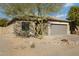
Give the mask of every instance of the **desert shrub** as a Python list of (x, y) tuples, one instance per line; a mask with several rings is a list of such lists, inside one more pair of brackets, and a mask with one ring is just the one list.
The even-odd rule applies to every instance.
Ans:
[(35, 48), (35, 44), (33, 42), (30, 47), (33, 48)]
[(7, 25), (7, 21), (9, 20), (4, 19), (0, 19), (0, 25), (1, 27), (5, 27)]

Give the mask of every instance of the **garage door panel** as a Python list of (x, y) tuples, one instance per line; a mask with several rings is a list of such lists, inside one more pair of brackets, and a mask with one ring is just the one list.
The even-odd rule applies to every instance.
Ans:
[(56, 25), (58, 24), (55, 24), (51, 25), (51, 35), (62, 35), (67, 34), (67, 25), (58, 25), (60, 24)]

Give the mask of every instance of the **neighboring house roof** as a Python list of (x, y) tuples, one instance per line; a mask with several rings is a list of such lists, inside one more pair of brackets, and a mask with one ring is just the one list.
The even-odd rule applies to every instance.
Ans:
[[(38, 17), (39, 19), (39, 20), (43, 17), (31, 16), (22, 17), (24, 16), (20, 17), (14, 18), (7, 23), (9, 25), (17, 21), (37, 21)], [(45, 21), (46, 20), (47, 21), (51, 21), (64, 22), (69, 22), (66, 20), (62, 20), (56, 17), (51, 16), (53, 17), (49, 16), (42, 19)]]
[(48, 21), (52, 21), (63, 22), (70, 22), (67, 20), (61, 19), (53, 16), (49, 16), (48, 18), (47, 16)]

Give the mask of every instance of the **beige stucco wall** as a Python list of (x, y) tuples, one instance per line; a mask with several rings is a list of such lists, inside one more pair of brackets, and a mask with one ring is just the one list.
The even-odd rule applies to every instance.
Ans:
[[(4, 36), (6, 39), (9, 38), (13, 38), (17, 36), (14, 34), (14, 28), (13, 30), (14, 24), (12, 24), (6, 27), (0, 27), (0, 35), (3, 39)], [(6, 37), (7, 37), (8, 38), (6, 38)]]
[(30, 21), (30, 22), (30, 26), (28, 27), (30, 27), (29, 32), (30, 33), (25, 33), (27, 32), (23, 31), (21, 25), (22, 27), (22, 22), (29, 22), (29, 21), (16, 21), (14, 26), (14, 30), (15, 34), (18, 34), (23, 36), (26, 35), (26, 36), (29, 35), (34, 35), (35, 33), (34, 29), (35, 30), (34, 28), (35, 24), (34, 23)]
[[(21, 28), (21, 20), (20, 22), (16, 22), (6, 27), (0, 27), (0, 36), (4, 36), (4, 34), (7, 34), (7, 36), (16, 36), (15, 30), (18, 34), (19, 33), (23, 34), (23, 32)], [(70, 33), (69, 27), (69, 23), (63, 22), (48, 22), (47, 26), (46, 24), (47, 29), (44, 28), (44, 33), (45, 31), (44, 35), (47, 35), (48, 33), (48, 36), (51, 36), (50, 24), (52, 23), (55, 24), (62, 24), (63, 26), (63, 24), (67, 25), (67, 35), (71, 34)], [(29, 30), (31, 34), (35, 33), (33, 27), (34, 29), (34, 24), (32, 24), (31, 28), (30, 26), (31, 30)]]

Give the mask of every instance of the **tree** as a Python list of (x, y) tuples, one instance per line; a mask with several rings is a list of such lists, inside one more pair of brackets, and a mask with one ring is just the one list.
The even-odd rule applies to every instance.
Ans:
[(47, 16), (49, 13), (58, 11), (63, 5), (64, 4), (56, 3), (28, 3), (30, 4), (26, 3), (22, 3), (18, 4), (14, 3), (15, 4), (3, 4), (2, 8), (4, 9), (6, 14), (10, 16), (15, 17), (24, 15), (26, 18), (26, 15), (32, 15), (36, 16), (41, 17), (41, 20), (37, 19), (37, 20), (39, 23), (40, 24), (36, 25), (36, 28), (40, 27), (40, 29), (36, 29), (36, 35), (38, 35), (40, 30), (42, 36), (43, 32), (43, 18)]
[(73, 21), (73, 20), (77, 22), (76, 23), (79, 27), (79, 7), (77, 6), (72, 6), (70, 9), (69, 13), (68, 14), (68, 18), (66, 19)]
[(10, 4), (6, 3), (7, 4), (0, 4), (0, 8), (1, 6), (5, 11), (5, 13), (9, 16), (15, 16), (28, 14), (27, 15), (29, 14), (42, 16), (43, 15), (44, 16), (52, 12), (55, 12), (59, 10), (61, 6), (62, 8), (63, 4), (57, 3), (18, 3), (20, 4), (14, 3)]
[(5, 10), (5, 14), (13, 18), (17, 17), (18, 16), (22, 16), (28, 14), (30, 14), (30, 10), (32, 10), (32, 5), (30, 4), (25, 4), (19, 3), (21, 4), (14, 3), (10, 4), (6, 3), (8, 4), (1, 4), (1, 8)]

